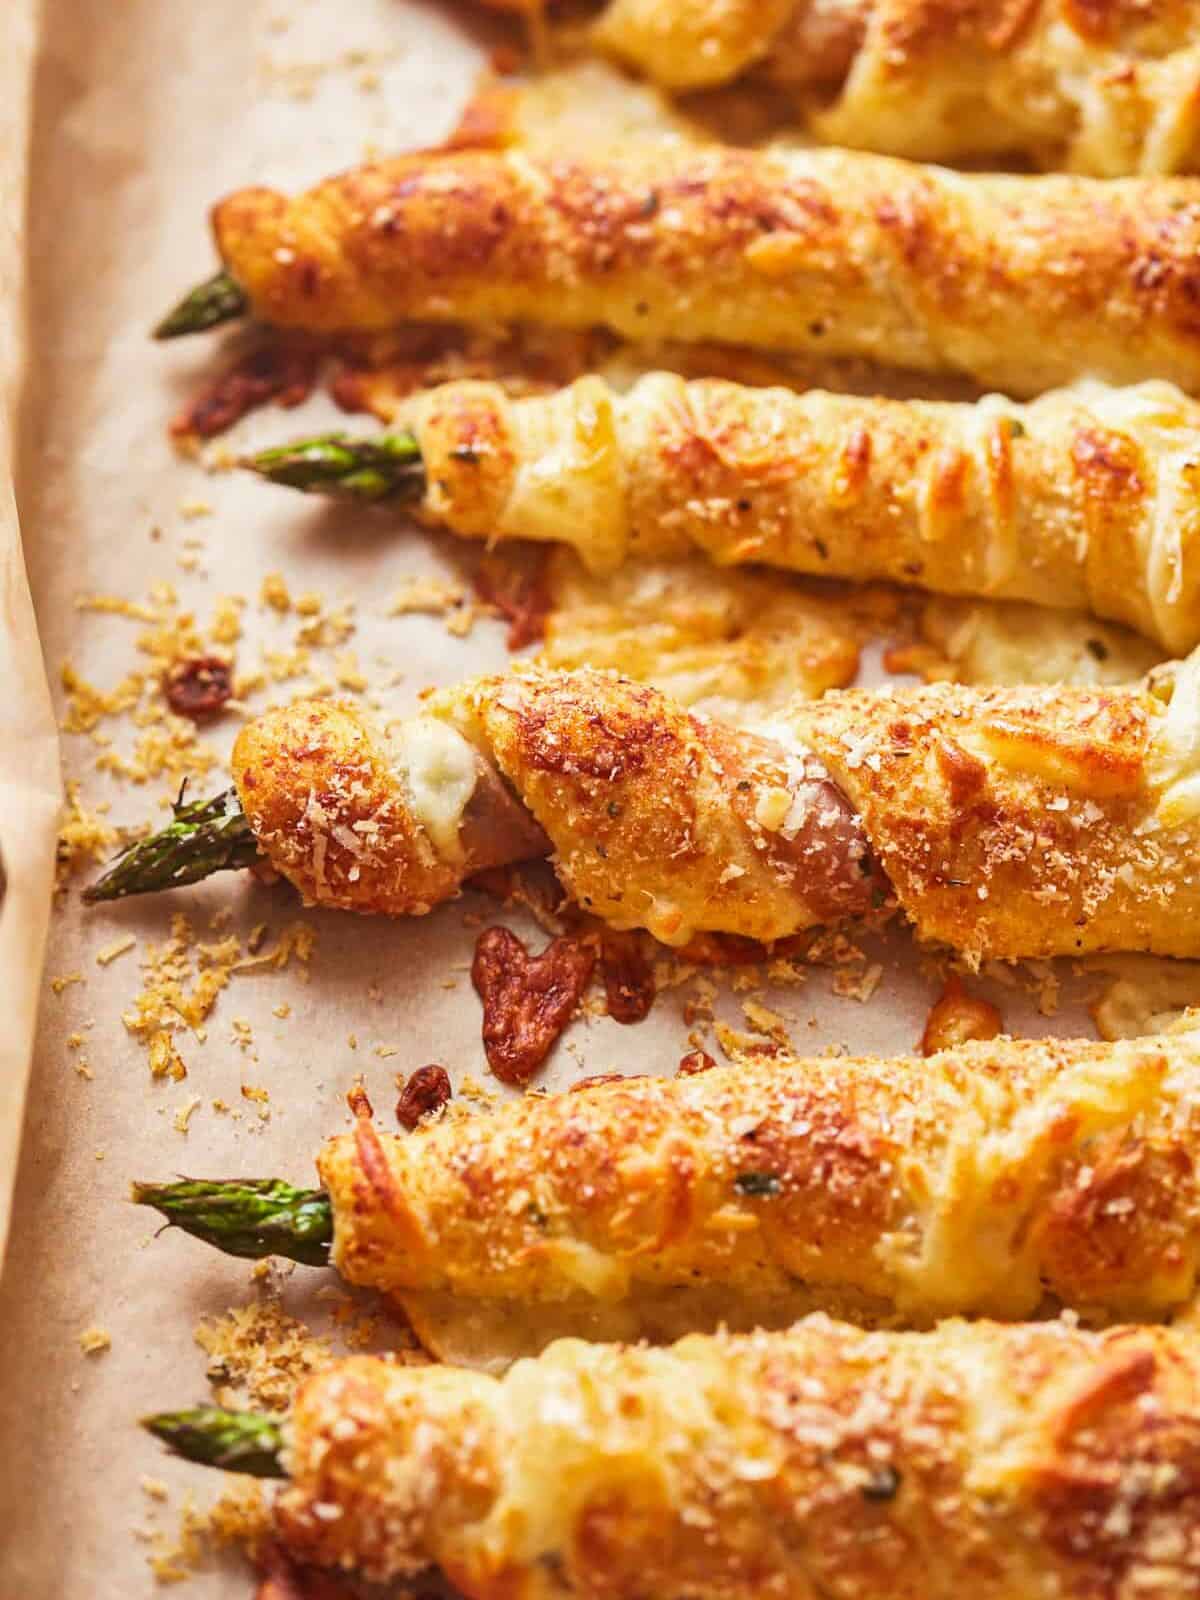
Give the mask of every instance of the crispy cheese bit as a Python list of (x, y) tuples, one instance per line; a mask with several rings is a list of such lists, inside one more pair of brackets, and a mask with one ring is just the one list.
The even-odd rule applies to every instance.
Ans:
[(719, 1287), (787, 1317), (800, 1285), (818, 1306), (858, 1318), (900, 1315), (923, 1324), (959, 1312), (1022, 1319), (1059, 1304), (1108, 1320), (1163, 1318), (1190, 1301), (1200, 1265), (1200, 1178), (1194, 1154), (1200, 1119), (1200, 1036), (1192, 1032), (1119, 1043), (996, 1040), (964, 1044), (919, 1062), (911, 1059), (758, 1057), (724, 1068), (705, 1061), (672, 1079), (604, 1074), (561, 1094), (505, 1103), (489, 1117), (424, 1121), (406, 1136), (377, 1131), (366, 1116), (326, 1144), (318, 1160), (323, 1191), (299, 1191), (277, 1181), (180, 1182), (135, 1188), (135, 1198), (210, 1245), (240, 1256), (284, 1255), (316, 1266), (330, 1260), (348, 1281), (392, 1295), (452, 1294), (462, 1300), (559, 1303), (578, 1297), (614, 1302), (654, 1288)]
[[(1031, 1571), (1048, 1593), (1192, 1595), (1197, 1590), (1193, 1547), (1200, 1488), (1195, 1422), (1200, 1366), (1195, 1337), (1165, 1329), (1123, 1329), (1100, 1335), (1058, 1322), (1014, 1328), (950, 1322), (931, 1333), (862, 1332), (812, 1317), (785, 1333), (686, 1338), (665, 1350), (564, 1340), (499, 1379), (452, 1368), (403, 1369), (378, 1358), (355, 1357), (314, 1378), (298, 1395), (282, 1460), (292, 1480), (275, 1507), (278, 1535), (296, 1558), (380, 1580), (407, 1579), (436, 1564), (469, 1600), (545, 1591), (548, 1568), (563, 1591), (587, 1598), (761, 1591), (810, 1598), (853, 1585), (860, 1594), (887, 1594), (915, 1548), (921, 1551), (928, 1591), (1009, 1600), (1027, 1593)], [(205, 1461), (216, 1453), (205, 1438), (188, 1454)]]
[(729, 0), (718, 7), (681, 0), (611, 0), (594, 30), (600, 46), (669, 90), (708, 88), (752, 71), (791, 97), (809, 133), (822, 141), (930, 161), (1019, 154), (1048, 169), (1113, 177), (1135, 173), (1194, 172), (1200, 168), (1200, 127), (1195, 104), (1200, 79), (1199, 8), (1190, 0), (1173, 8), (1117, 7), (1098, 12), (1060, 0), (1038, 0), (1007, 10), (986, 6), (958, 8), (952, 18), (915, 0)]
[[(416, 153), (356, 168), (293, 199), (260, 187), (229, 195), (213, 211), (217, 250), (257, 318), (316, 333), (380, 330), (413, 321), (531, 323), (579, 331), (601, 326), (635, 340), (713, 341), (868, 360), (927, 374), (959, 374), (1008, 394), (1031, 395), (1089, 374), (1118, 383), (1158, 377), (1200, 389), (1200, 341), (1191, 314), (1200, 214), (1189, 181), (1155, 177), (1101, 183), (1085, 178), (962, 174), (841, 150), (671, 146), (648, 141), (590, 161), (482, 149)], [(594, 443), (599, 461), (607, 450), (600, 413)]]

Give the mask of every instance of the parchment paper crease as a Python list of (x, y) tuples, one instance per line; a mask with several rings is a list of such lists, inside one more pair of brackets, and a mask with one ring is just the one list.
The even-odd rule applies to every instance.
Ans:
[(14, 408), (24, 352), (24, 214), (28, 145), (29, 94), (34, 14), (26, 0), (10, 0), (0, 24), (0, 290), (0, 887), (0, 992), (4, 1005), (0, 1036), (0, 1262), (4, 1251), (28, 1074), (51, 889), (55, 826), (60, 796), (57, 742), (22, 554), (13, 482)]

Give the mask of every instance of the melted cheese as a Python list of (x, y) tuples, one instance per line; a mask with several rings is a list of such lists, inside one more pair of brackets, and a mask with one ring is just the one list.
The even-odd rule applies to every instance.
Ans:
[(460, 835), (463, 814), (475, 790), (479, 773), (479, 760), (473, 746), (452, 727), (432, 717), (424, 716), (403, 721), (390, 735), (394, 770), (403, 786), (409, 808), (443, 858), (450, 861), (462, 860)]
[(1165, 683), (1169, 688), (1169, 701), (1153, 745), (1150, 764), (1150, 781), (1161, 793), (1157, 813), (1159, 821), (1169, 827), (1185, 826), (1200, 816), (1200, 648), (1184, 661), (1176, 665)]
[(932, 1201), (914, 1231), (891, 1236), (880, 1248), (901, 1281), (913, 1285), (914, 1300), (924, 1310), (962, 1305), (965, 1299), (994, 1306), (996, 1314), (1025, 1316), (1041, 1297), (1039, 1266), (1025, 1223), (1028, 1211), (1061, 1153), (1060, 1131), (1065, 1113), (1092, 1136), (1129, 1123), (1164, 1091), (1164, 1082), (1152, 1073), (1133, 1071), (1119, 1044), (1109, 1059), (1088, 1062), (1055, 1082), (1050, 1092), (1014, 1111), (1004, 1085), (974, 1074), (962, 1084), (964, 1104), (936, 1176), (927, 1186)]
[(1101, 1038), (1111, 1041), (1144, 1037), (1155, 1034), (1200, 1029), (1200, 983), (1200, 963), (1143, 956), (1118, 956), (1087, 963), (1089, 971), (1103, 971), (1106, 976), (1105, 987), (1089, 1009)]
[(860, 643), (877, 627), (885, 627), (897, 608), (882, 591), (856, 590), (840, 596), (782, 574), (743, 569), (717, 569), (701, 558), (649, 564), (629, 563), (604, 579), (586, 571), (574, 553), (559, 551), (551, 562), (547, 581), (554, 607), (547, 620), (543, 664), (555, 668), (608, 667), (661, 689), (686, 706), (738, 723), (765, 715), (795, 697), (813, 698), (851, 681), (858, 667)]
[(517, 406), (511, 412), (516, 460), (520, 463), (504, 516), (505, 527), (525, 538), (556, 543), (586, 534), (581, 546), (587, 566), (604, 574), (618, 567), (625, 556), (628, 538), (622, 468), (612, 393), (602, 380), (583, 377), (567, 392), (568, 406)]
[(1123, 684), (1137, 681), (1161, 659), (1161, 651), (1132, 631), (1074, 612), (1053, 610), (1022, 602), (974, 602), (934, 596), (923, 608), (920, 621), (921, 634), (945, 656), (957, 681), (972, 685), (1073, 684)]

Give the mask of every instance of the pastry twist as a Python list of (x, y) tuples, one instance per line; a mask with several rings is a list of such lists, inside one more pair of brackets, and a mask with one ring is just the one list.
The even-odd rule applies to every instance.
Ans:
[(656, 372), (622, 395), (592, 377), (549, 395), (513, 399), (498, 384), (462, 381), (426, 391), (404, 413), (421, 446), (426, 489), (418, 514), (463, 536), (486, 539), (520, 538), (569, 542), (593, 570), (610, 571), (628, 558), (672, 559), (698, 549), (719, 564), (754, 562), (805, 573), (860, 580), (888, 579), (950, 594), (981, 595), (1083, 610), (1127, 623), (1179, 654), (1200, 643), (1200, 406), (1164, 382), (1119, 389), (1089, 384), (1019, 405), (995, 397), (970, 405), (753, 388)]
[(1200, 171), (1200, 7), (1192, 0), (1109, 0), (1025, 0), (1002, 6), (983, 0), (717, 0), (611, 0), (594, 32), (599, 45), (670, 90), (710, 87), (755, 69), (790, 93), (807, 129), (822, 141), (920, 160), (953, 162), (968, 157), (1022, 154), (1043, 167), (1102, 177)]
[(286, 1461), (292, 1480), (275, 1507), (280, 1537), (301, 1558), (387, 1580), (437, 1565), (469, 1600), (547, 1600), (556, 1596), (638, 1600), (894, 1597), (906, 1600), (1026, 1600), (1035, 1595), (1181, 1600), (1200, 1595), (1200, 1354), (1193, 1335), (1132, 1327), (1099, 1335), (1058, 1323), (1022, 1326), (946, 1323), (933, 1333), (863, 1333), (816, 1316), (783, 1333), (686, 1338), (666, 1350), (562, 1341), (497, 1378), (446, 1367), (404, 1368), (370, 1356), (343, 1361), (306, 1382), (294, 1406)]
[(843, 151), (646, 147), (594, 164), (482, 150), (409, 154), (336, 176), (293, 200), (263, 187), (238, 192), (216, 206), (213, 225), (224, 266), (254, 313), (269, 323), (321, 332), (384, 329), (405, 321), (532, 322), (578, 330), (602, 325), (633, 339), (712, 340), (865, 359), (928, 374), (965, 374), (986, 386), (1025, 396), (1088, 375), (1122, 383), (1160, 376), (1193, 391), (1200, 388), (1200, 190), (1189, 180), (966, 175)]
[(573, 900), (617, 928), (642, 928), (678, 946), (703, 930), (767, 941), (864, 915), (891, 892), (921, 937), (947, 943), (972, 958), (1046, 956), (1107, 949), (1195, 957), (1200, 951), (1200, 667), (1199, 655), (1139, 685), (978, 690), (944, 683), (911, 690), (852, 690), (791, 704), (760, 732), (737, 729), (682, 708), (654, 689), (597, 671), (509, 673), (441, 693), (388, 740), (357, 710), (311, 701), (269, 713), (243, 729), (234, 751), (234, 775), (246, 816), (269, 861), (313, 902), (355, 910), (407, 914), (426, 911), (483, 866), (547, 853)]
[(684, 1078), (635, 1077), (507, 1103), (489, 1116), (443, 1121), (404, 1137), (378, 1132), (367, 1118), (326, 1144), (317, 1164), (336, 1219), (332, 1262), (348, 1281), (392, 1293), (447, 1291), (462, 1296), (548, 1302), (579, 1295), (612, 1301), (657, 1288), (720, 1285), (763, 1306), (783, 1305), (802, 1283), (824, 1309), (929, 1322), (955, 1312), (1025, 1318), (1054, 1301), (1104, 1319), (1160, 1318), (1192, 1298), (1200, 1256), (1200, 1034), (1188, 1032), (1137, 1042), (996, 1041), (949, 1050), (923, 1061), (857, 1058), (750, 1061)]

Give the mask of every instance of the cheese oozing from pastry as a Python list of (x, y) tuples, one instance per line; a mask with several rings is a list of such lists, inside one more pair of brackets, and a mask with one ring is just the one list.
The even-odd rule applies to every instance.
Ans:
[(404, 720), (389, 736), (396, 769), (413, 814), (443, 858), (454, 862), (462, 857), (461, 831), (464, 814), (476, 788), (479, 776), (479, 757), (469, 742), (454, 728), (438, 718), (422, 716)]

